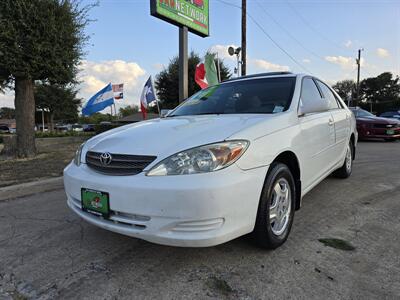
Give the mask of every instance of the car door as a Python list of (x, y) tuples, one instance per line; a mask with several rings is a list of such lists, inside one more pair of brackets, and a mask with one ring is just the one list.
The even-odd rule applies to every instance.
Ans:
[(350, 114), (347, 110), (342, 107), (340, 103), (331, 90), (327, 85), (317, 79), (316, 81), (319, 87), (324, 98), (328, 101), (329, 105), (329, 109), (333, 118), (334, 123), (335, 135), (335, 143), (333, 149), (333, 154), (335, 157), (335, 164), (341, 161), (345, 155), (346, 147), (349, 141), (350, 135)]
[[(329, 170), (332, 166), (333, 162), (332, 157), (332, 148), (335, 142), (335, 135), (333, 117), (325, 104), (326, 110), (311, 112), (299, 116), (300, 134), (300, 139), (299, 143), (301, 146), (302, 159), (301, 166), (303, 174), (302, 179), (305, 190), (320, 180)], [(300, 105), (305, 107), (315, 105), (315, 101), (326, 101), (322, 97), (321, 93), (312, 77), (305, 77), (302, 82), (302, 86), (300, 100)]]

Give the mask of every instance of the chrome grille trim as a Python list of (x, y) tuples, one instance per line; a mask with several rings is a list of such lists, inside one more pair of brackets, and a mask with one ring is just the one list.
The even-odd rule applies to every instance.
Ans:
[(112, 157), (111, 163), (107, 165), (103, 165), (100, 160), (101, 152), (88, 151), (86, 154), (86, 163), (88, 167), (100, 173), (118, 176), (135, 175), (143, 171), (144, 167), (145, 168), (156, 159), (156, 156), (133, 155), (123, 154), (116, 154), (110, 153)]

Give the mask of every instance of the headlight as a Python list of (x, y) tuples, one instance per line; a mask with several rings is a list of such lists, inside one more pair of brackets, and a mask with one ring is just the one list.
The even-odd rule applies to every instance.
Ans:
[(224, 168), (234, 163), (244, 153), (250, 142), (243, 140), (233, 140), (235, 141), (230, 141), (206, 145), (186, 150), (173, 155), (165, 159), (152, 168), (147, 174), (147, 176), (183, 175), (190, 174), (204, 173), (216, 171)]
[(82, 143), (77, 150), (75, 154), (74, 161), (75, 165), (79, 166), (81, 163), (81, 156), (83, 147), (85, 143)]

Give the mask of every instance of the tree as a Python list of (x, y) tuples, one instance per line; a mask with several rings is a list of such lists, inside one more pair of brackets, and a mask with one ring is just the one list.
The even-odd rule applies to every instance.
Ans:
[(138, 105), (131, 105), (133, 106), (128, 106), (122, 107), (119, 109), (119, 113), (118, 114), (120, 118), (122, 118), (133, 114), (139, 112), (139, 108)]
[(360, 93), (362, 101), (359, 105), (368, 108), (368, 106), (373, 106), (374, 111), (380, 113), (385, 111), (394, 109), (397, 110), (400, 106), (400, 86), (399, 77), (393, 77), (393, 74), (389, 72), (385, 72), (379, 75), (380, 76), (364, 79), (360, 84)]
[(14, 119), (15, 117), (15, 110), (14, 108), (6, 107), (1, 107), (0, 110), (0, 119)]
[(0, 5), (0, 81), (3, 90), (14, 85), (17, 132), (17, 157), (33, 157), (36, 151), (34, 137), (35, 117), (34, 81), (39, 80), (43, 82), (66, 84), (74, 81), (76, 76), (78, 63), (83, 54), (83, 47), (88, 38), (83, 31), (88, 21), (87, 14), (91, 6), (80, 7), (79, 2), (72, 0), (1, 0)]
[[(161, 103), (160, 108), (169, 109), (175, 108), (179, 103), (179, 61), (178, 57), (173, 57), (170, 61), (169, 65), (156, 76), (155, 81), (155, 86), (157, 90), (157, 93)], [(200, 90), (200, 88), (195, 81), (195, 72), (196, 66), (200, 63), (201, 59), (199, 55), (192, 51), (189, 56), (188, 61), (188, 78), (189, 76), (188, 85), (188, 91), (189, 97), (195, 93)], [(221, 59), (218, 66), (220, 66), (221, 78), (222, 81), (230, 78), (231, 74), (230, 75), (229, 69)]]
[(78, 109), (81, 103), (81, 99), (77, 98), (77, 92), (72, 85), (51, 84), (41, 83), (35, 85), (34, 95), (37, 108), (46, 110), (49, 112), (50, 120), (50, 129), (54, 131), (54, 119), (67, 121), (69, 123), (77, 121), (78, 117)]
[(343, 81), (339, 81), (334, 85), (332, 87), (339, 95), (342, 99), (348, 103), (350, 103), (355, 99), (356, 91), (356, 83), (352, 80), (341, 80)]
[(98, 112), (95, 113), (89, 116), (83, 116), (79, 117), (79, 123), (84, 124), (99, 124), (102, 122), (110, 122), (115, 120), (115, 116), (111, 116), (109, 113), (105, 114)]

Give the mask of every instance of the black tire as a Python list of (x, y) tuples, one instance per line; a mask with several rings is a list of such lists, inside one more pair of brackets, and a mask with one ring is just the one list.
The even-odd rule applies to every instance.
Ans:
[(347, 155), (348, 155), (347, 151), (349, 150), (346, 150), (346, 156), (345, 160), (341, 168), (340, 168), (333, 173), (334, 176), (338, 178), (346, 179), (346, 178), (350, 177), (350, 176), (352, 172), (353, 161), (354, 153), (354, 147), (352, 141), (350, 141), (348, 146), (350, 151), (350, 168), (348, 165), (348, 161), (349, 157)]
[[(255, 226), (252, 236), (254, 241), (261, 247), (269, 249), (275, 249), (283, 244), (287, 239), (290, 232), (294, 217), (296, 193), (295, 182), (293, 177), (289, 169), (285, 164), (279, 163), (273, 163), (270, 168), (266, 178), (260, 199)], [(287, 203), (290, 203), (290, 211), (286, 217), (287, 221), (284, 231), (278, 235), (274, 231), (272, 227), (274, 223), (271, 224), (270, 215), (270, 208), (273, 201), (278, 201), (273, 197), (277, 198), (274, 194), (274, 187), (281, 181), (287, 183), (290, 194), (290, 198)]]
[(394, 138), (386, 138), (385, 141), (388, 142), (393, 142), (397, 140)]

